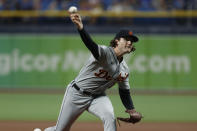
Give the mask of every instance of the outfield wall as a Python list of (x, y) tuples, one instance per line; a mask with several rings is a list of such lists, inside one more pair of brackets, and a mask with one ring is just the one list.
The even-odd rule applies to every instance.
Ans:
[[(90, 54), (80, 40), (79, 36), (73, 35), (16, 35), (0, 35), (0, 88), (64, 88), (70, 81), (74, 79), (77, 74)], [(197, 61), (196, 57), (197, 39), (195, 36), (140, 36), (140, 41), (136, 45), (137, 50), (134, 54), (125, 56), (125, 58), (131, 71), (130, 78), (130, 82), (131, 86), (141, 89), (197, 89), (197, 83), (196, 79), (197, 75)], [(104, 36), (98, 35), (93, 36), (94, 40), (100, 44), (108, 44), (110, 40), (113, 36), (108, 35)]]

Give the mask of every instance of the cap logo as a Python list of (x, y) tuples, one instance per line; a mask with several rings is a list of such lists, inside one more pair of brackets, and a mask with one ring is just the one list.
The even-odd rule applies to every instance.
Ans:
[(129, 34), (130, 36), (133, 35), (133, 32), (129, 31)]

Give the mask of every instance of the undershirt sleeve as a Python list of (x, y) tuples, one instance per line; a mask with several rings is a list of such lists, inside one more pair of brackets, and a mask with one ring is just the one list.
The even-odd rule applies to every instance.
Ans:
[(129, 110), (134, 109), (134, 107), (132, 99), (130, 95), (130, 90), (128, 89), (123, 89), (119, 88), (119, 94), (122, 102), (125, 107), (125, 108)]
[(78, 29), (78, 31), (80, 35), (82, 40), (86, 47), (90, 50), (92, 54), (95, 58), (96, 59), (98, 60), (99, 56), (99, 52), (98, 45), (92, 40), (90, 36), (86, 31), (84, 28), (81, 30)]

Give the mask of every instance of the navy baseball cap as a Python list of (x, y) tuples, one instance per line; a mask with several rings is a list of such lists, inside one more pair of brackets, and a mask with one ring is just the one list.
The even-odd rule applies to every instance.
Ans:
[(137, 36), (134, 35), (132, 31), (124, 29), (123, 29), (119, 31), (116, 35), (114, 39), (122, 38), (120, 37), (126, 38), (132, 41), (133, 42), (137, 42), (139, 40)]

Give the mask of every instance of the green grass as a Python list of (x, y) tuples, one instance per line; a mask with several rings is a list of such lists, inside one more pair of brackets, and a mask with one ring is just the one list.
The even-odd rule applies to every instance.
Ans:
[[(39, 120), (56, 121), (57, 119), (61, 104), (62, 99), (64, 94), (53, 94), (55, 95), (49, 94), (6, 94), (0, 93), (0, 106), (1, 104), (0, 113), (0, 120), (26, 120), (24, 121)], [(133, 96), (133, 99), (136, 109), (141, 112), (144, 116), (143, 121), (148, 122), (197, 122), (197, 106), (196, 102), (197, 100), (197, 96), (161, 96), (157, 95), (153, 96), (145, 95), (141, 95), (139, 96)], [(122, 104), (118, 95), (111, 95), (110, 98), (114, 107), (115, 112), (116, 116), (121, 116), (125, 117), (128, 115), (123, 111), (125, 110)], [(79, 121), (98, 121), (99, 119), (89, 113), (85, 112), (79, 119)]]

